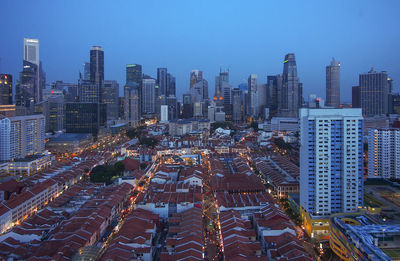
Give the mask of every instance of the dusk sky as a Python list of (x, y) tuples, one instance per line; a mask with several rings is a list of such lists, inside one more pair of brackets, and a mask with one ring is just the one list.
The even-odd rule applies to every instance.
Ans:
[(368, 0), (318, 1), (278, 0), (219, 0), (121, 1), (81, 0), (56, 1), (51, 0), (1, 0), (0, 73), (12, 73), (16, 81), (22, 68), (23, 38), (38, 38), (40, 42), (40, 57), (49, 83), (59, 79), (65, 82), (76, 82), (83, 63), (89, 60), (90, 46), (101, 45), (105, 53), (105, 80), (118, 80), (121, 89), (125, 82), (125, 65), (131, 63), (142, 64), (144, 73), (156, 77), (156, 67), (167, 67), (169, 72), (176, 76), (178, 100), (189, 88), (189, 72), (194, 69), (202, 70), (209, 83), (210, 96), (214, 94), (214, 79), (221, 67), (230, 69), (230, 82), (234, 87), (246, 80), (250, 73), (258, 73), (258, 83), (265, 83), (267, 75), (282, 73), (284, 55), (293, 51), (296, 55), (299, 79), (303, 84), (305, 100), (311, 92), (325, 98), (325, 67), (334, 57), (341, 62), (341, 101), (351, 101), (351, 87), (358, 84), (358, 74), (367, 72), (372, 67), (380, 71), (385, 69), (394, 80), (394, 90), (399, 91), (400, 62), (400, 0), (372, 1)]

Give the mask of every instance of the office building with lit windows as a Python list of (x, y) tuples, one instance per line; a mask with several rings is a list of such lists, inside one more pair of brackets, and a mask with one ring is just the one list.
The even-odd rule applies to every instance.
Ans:
[(370, 128), (368, 134), (368, 178), (400, 179), (400, 128), (380, 128), (376, 129)]
[(85, 103), (79, 102), (77, 103), (65, 103), (65, 128), (67, 133), (89, 133), (96, 137), (99, 131), (100, 127), (105, 125), (106, 119), (104, 116), (106, 115), (106, 104), (90, 103)]
[[(329, 217), (332, 214), (353, 212), (363, 205), (363, 118), (360, 109), (315, 109), (301, 108), (300, 113), (300, 202), (303, 219), (308, 219), (312, 224), (312, 219)], [(321, 231), (314, 231), (314, 237), (317, 234), (327, 233), (327, 229), (321, 229)]]

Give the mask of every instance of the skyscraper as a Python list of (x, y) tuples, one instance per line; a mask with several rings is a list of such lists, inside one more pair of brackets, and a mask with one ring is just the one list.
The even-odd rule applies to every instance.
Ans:
[(176, 80), (174, 76), (172, 74), (168, 73), (167, 76), (167, 90), (166, 95), (169, 96), (176, 96)]
[(194, 84), (203, 79), (203, 72), (198, 70), (192, 70), (190, 73), (190, 88), (192, 88)]
[(279, 114), (286, 117), (298, 117), (298, 111), (301, 106), (302, 102), (302, 87), (298, 80), (297, 71), (297, 67), (294, 53), (290, 53), (285, 56), (284, 63), (282, 78), (282, 89), (281, 104)]
[(91, 77), (90, 79), (90, 63), (88, 62), (84, 62), (83, 67), (83, 79), (87, 81), (90, 81)]
[(159, 91), (158, 95), (160, 96), (162, 95), (167, 96), (167, 87), (168, 83), (167, 78), (167, 68), (157, 68), (157, 83), (159, 87)]
[(311, 218), (321, 217), (325, 217), (335, 213), (352, 212), (357, 211), (359, 206), (363, 206), (363, 120), (361, 109), (313, 109), (301, 108), (300, 114), (300, 205)]
[(101, 103), (102, 103), (106, 104), (107, 110), (107, 119), (117, 119), (118, 117), (118, 105), (119, 89), (119, 85), (117, 81), (113, 80), (105, 80), (103, 85), (101, 98), (102, 97)]
[(37, 65), (38, 67), (40, 62), (39, 55), (39, 41), (38, 39), (24, 38), (24, 60)]
[(335, 60), (334, 58), (333, 58), (330, 65), (326, 67), (326, 105), (332, 107), (339, 108), (340, 106), (340, 62)]
[(102, 84), (104, 80), (104, 53), (103, 49), (99, 46), (92, 46), (90, 50), (90, 81), (97, 84)]
[(258, 76), (255, 74), (250, 74), (250, 75), (248, 78), (248, 92), (250, 100), (250, 114), (253, 116), (257, 116), (258, 112), (258, 106), (257, 87), (257, 80)]
[(0, 74), (0, 105), (9, 105), (13, 104), (12, 98), (12, 75), (8, 74)]
[(271, 116), (275, 116), (282, 103), (282, 76), (280, 75), (275, 75), (273, 76), (267, 76), (267, 82), (269, 93), (267, 94), (269, 98), (268, 107), (269, 105)]
[(384, 71), (380, 72), (377, 72), (372, 68), (368, 73), (364, 74), (360, 74), (359, 78), (360, 94), (360, 105), (363, 111), (363, 115), (369, 116), (380, 115), (389, 113), (388, 112), (389, 82), (388, 74)]
[(143, 79), (142, 99), (142, 113), (145, 114), (154, 114), (155, 112), (155, 93), (156, 81), (157, 80), (149, 78), (151, 79)]
[(20, 106), (30, 107), (33, 108), (33, 104), (42, 101), (42, 89), (45, 88), (45, 75), (42, 69), (42, 65), (39, 58), (39, 40), (37, 39), (24, 38), (24, 51), (23, 70), (20, 74), (20, 82), (17, 83), (16, 88), (16, 104)]
[(232, 121), (236, 123), (237, 123), (241, 122), (243, 117), (242, 116), (242, 90), (241, 90), (238, 88), (234, 88), (232, 91)]
[(23, 60), (23, 70), (20, 74), (20, 80), (16, 86), (16, 98), (15, 96), (16, 105), (20, 106), (29, 107), (33, 107), (33, 104), (40, 101), (40, 97), (39, 76), (39, 68), (36, 64)]
[(143, 79), (142, 66), (137, 64), (126, 64), (126, 84), (124, 88), (125, 106), (125, 118), (129, 121), (132, 126), (138, 124), (141, 115), (142, 101), (142, 83)]
[[(216, 102), (217, 106), (221, 106), (224, 104), (223, 99), (223, 83), (225, 83), (229, 84), (229, 70), (223, 72), (221, 69), (219, 76), (216, 76), (215, 81), (215, 90), (214, 99)], [(226, 88), (226, 85), (225, 86)]]

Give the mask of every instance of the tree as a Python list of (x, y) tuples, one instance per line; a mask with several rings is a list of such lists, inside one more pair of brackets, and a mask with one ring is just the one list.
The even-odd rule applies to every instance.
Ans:
[(139, 140), (139, 142), (141, 145), (145, 145), (149, 147), (154, 148), (159, 142), (156, 138), (150, 137), (140, 137)]
[(118, 174), (120, 177), (125, 169), (125, 167), (122, 161), (119, 161), (114, 164), (114, 167), (116, 174)]

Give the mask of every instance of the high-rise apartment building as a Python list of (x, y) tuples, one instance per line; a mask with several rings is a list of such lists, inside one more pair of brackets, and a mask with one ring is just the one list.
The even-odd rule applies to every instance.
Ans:
[(250, 76), (248, 78), (248, 89), (250, 108), (250, 115), (255, 116), (258, 114), (258, 106), (257, 87), (257, 80), (258, 76), (255, 74), (250, 74)]
[(9, 105), (13, 104), (13, 100), (12, 91), (13, 93), (12, 86), (12, 75), (8, 74), (0, 74), (0, 105)]
[(4, 160), (19, 159), (31, 155), (43, 153), (44, 149), (45, 131), (45, 119), (43, 115), (30, 115), (28, 116), (21, 116), (6, 118), (0, 120), (0, 161)]
[(300, 204), (302, 209), (313, 218), (322, 217), (326, 217), (335, 213), (353, 212), (358, 210), (358, 207), (363, 205), (363, 121), (361, 109), (314, 109), (302, 108), (300, 111), (300, 141), (301, 145), (300, 152)]
[(368, 177), (371, 178), (398, 179), (400, 179), (400, 129), (396, 128), (386, 128), (374, 129), (370, 128), (368, 132)]
[(302, 104), (302, 86), (299, 82), (297, 72), (297, 68), (295, 56), (293, 53), (290, 53), (285, 56), (284, 63), (282, 78), (281, 101), (280, 109), (279, 114), (286, 117), (298, 117), (299, 109)]
[(340, 107), (340, 62), (335, 60), (334, 58), (333, 58), (330, 65), (326, 67), (326, 106), (338, 108)]
[(106, 104), (107, 115), (107, 119), (117, 119), (118, 117), (118, 105), (119, 89), (119, 85), (117, 81), (113, 80), (105, 80), (103, 84), (102, 92), (101, 96), (102, 98), (101, 103)]
[(388, 112), (389, 83), (390, 79), (386, 71), (378, 72), (372, 68), (368, 73), (364, 74), (360, 74), (359, 78), (360, 94), (360, 104), (364, 115), (369, 116), (380, 115), (389, 113)]

